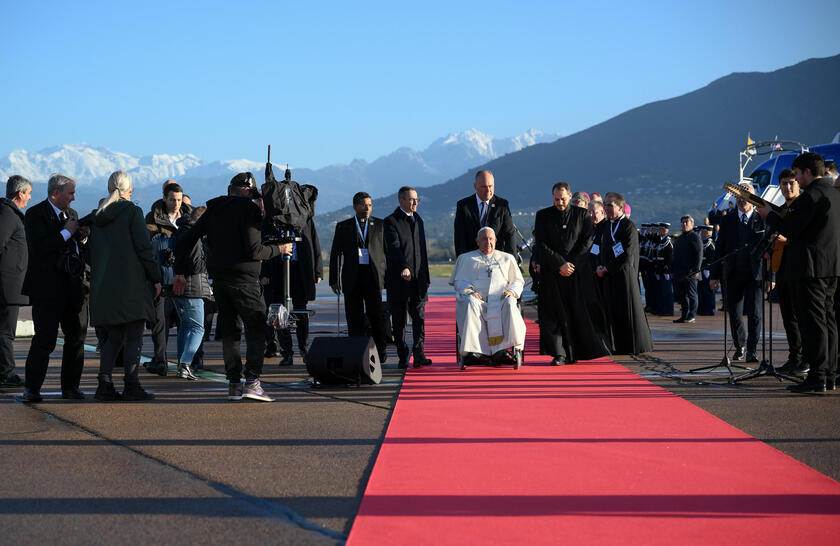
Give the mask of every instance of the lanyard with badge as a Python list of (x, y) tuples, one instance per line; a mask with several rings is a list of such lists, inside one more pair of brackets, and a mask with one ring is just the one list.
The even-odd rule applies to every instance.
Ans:
[(615, 234), (619, 226), (621, 220), (620, 218), (616, 221), (614, 226), (610, 225), (610, 230), (611, 238), (614, 244), (612, 248), (614, 255), (617, 259), (624, 252), (623, 246), (621, 242), (616, 242), (615, 238)]
[[(359, 265), (365, 265), (369, 264), (369, 249), (365, 248), (359, 248), (358, 251)], [(366, 244), (367, 234), (370, 221), (365, 222), (365, 228), (363, 233), (358, 219), (355, 215), (354, 217), (356, 224), (357, 230), (362, 239), (363, 244)]]

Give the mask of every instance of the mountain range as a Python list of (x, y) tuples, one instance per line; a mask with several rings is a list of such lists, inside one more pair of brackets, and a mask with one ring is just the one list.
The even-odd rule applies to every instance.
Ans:
[[(780, 139), (797, 141), (807, 146), (830, 142), (840, 130), (840, 101), (836, 100), (840, 83), (840, 55), (827, 58), (813, 59), (771, 72), (733, 73), (685, 95), (640, 106), (588, 128), (550, 143), (537, 144), (474, 167), (494, 171), (497, 193), (510, 201), (516, 223), (524, 235), (530, 233), (534, 211), (552, 205), (551, 186), (558, 181), (567, 181), (574, 191), (600, 192), (615, 191), (623, 194), (632, 207), (632, 218), (637, 222), (668, 221), (678, 230), (680, 215), (689, 213), (702, 220), (713, 199), (722, 194), (722, 182), (738, 179), (738, 154), (744, 148), (749, 134), (755, 141)], [(451, 257), (452, 223), (456, 201), (472, 192), (473, 173), (466, 173), (443, 183), (422, 189), (420, 213), (426, 220), (427, 238), (434, 241), (436, 259)], [(349, 214), (349, 208), (316, 218), (323, 234), (331, 233), (335, 221)], [(374, 214), (382, 217), (393, 211), (397, 203), (395, 194), (374, 200)]]
[[(14, 174), (23, 174), (37, 185), (46, 182), (52, 173), (63, 173), (77, 180), (77, 209), (82, 210), (92, 209), (104, 192), (108, 176), (115, 170), (122, 170), (131, 174), (135, 187), (135, 200), (145, 207), (159, 197), (162, 181), (176, 179), (198, 204), (223, 193), (231, 177), (238, 172), (251, 171), (259, 181), (263, 176), (265, 163), (244, 159), (207, 162), (192, 154), (135, 156), (83, 144), (59, 146), (34, 152), (16, 150), (0, 160), (0, 180)], [(293, 168), (293, 176), (298, 181), (319, 187), (318, 212), (327, 212), (347, 205), (356, 191), (366, 191), (375, 197), (393, 192), (395, 185), (429, 186), (456, 176), (476, 165), (541, 142), (556, 140), (560, 136), (532, 129), (518, 136), (499, 138), (472, 129), (453, 133), (435, 141), (422, 151), (402, 147), (371, 162), (357, 159), (347, 164), (333, 164), (319, 169)]]

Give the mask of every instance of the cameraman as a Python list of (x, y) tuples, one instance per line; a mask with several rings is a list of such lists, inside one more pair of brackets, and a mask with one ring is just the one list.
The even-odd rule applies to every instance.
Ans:
[(151, 240), (154, 258), (160, 268), (162, 290), (159, 298), (155, 299), (155, 321), (151, 325), (151, 335), (154, 347), (153, 359), (146, 365), (148, 371), (163, 376), (167, 375), (167, 348), (170, 326), (177, 316), (172, 296), (175, 235), (177, 228), (177, 220), (190, 213), (191, 207), (183, 203), (183, 188), (174, 181), (168, 180), (163, 187), (163, 199), (155, 202), (145, 219)]
[[(187, 272), (181, 269), (187, 255), (201, 237), (206, 235), (207, 247), (207, 268), (211, 278), (219, 314), (218, 326), (223, 335), (223, 355), (229, 386), (228, 400), (247, 398), (263, 401), (273, 401), (263, 391), (259, 378), (262, 372), (265, 344), (265, 327), (266, 309), (259, 282), (260, 262), (284, 254), (292, 254), (292, 244), (264, 246), (261, 241), (261, 213), (259, 207), (251, 200), (260, 198), (255, 179), (250, 172), (235, 175), (228, 186), (228, 195), (215, 198), (207, 202), (207, 210), (189, 230), (179, 235), (176, 247), (176, 276)], [(245, 385), (241, 382), (243, 371), (240, 349), (241, 331), (244, 323), (246, 346)]]

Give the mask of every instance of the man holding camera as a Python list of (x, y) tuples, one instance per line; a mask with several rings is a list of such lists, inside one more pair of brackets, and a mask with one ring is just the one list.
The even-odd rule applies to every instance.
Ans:
[[(178, 269), (184, 257), (202, 236), (207, 236), (207, 269), (214, 282), (213, 286), (219, 314), (217, 327), (223, 334), (223, 357), (229, 385), (228, 400), (252, 399), (262, 401), (273, 401), (263, 390), (260, 379), (264, 360), (266, 307), (262, 297), (259, 279), (261, 261), (292, 252), (292, 244), (262, 245), (261, 210), (253, 201), (261, 197), (252, 173), (238, 173), (230, 182), (227, 195), (214, 198), (207, 203), (207, 210), (189, 230), (179, 235), (176, 246), (175, 291), (179, 291), (178, 278), (186, 272)], [(246, 338), (246, 360), (243, 368), (240, 350), (240, 342), (243, 324)], [(245, 385), (241, 380), (244, 371)]]
[(84, 267), (82, 257), (82, 246), (89, 233), (89, 228), (79, 226), (77, 212), (69, 207), (75, 196), (75, 180), (57, 173), (48, 180), (48, 199), (29, 208), (24, 218), (29, 254), (29, 261), (22, 291), (30, 300), (35, 331), (25, 365), (25, 389), (20, 398), (25, 402), (41, 402), (40, 390), (46, 376), (50, 355), (55, 348), (59, 325), (64, 335), (61, 374), (61, 397), (68, 399), (85, 399), (79, 387), (84, 361), (83, 347), (88, 324), (87, 294), (83, 283)]

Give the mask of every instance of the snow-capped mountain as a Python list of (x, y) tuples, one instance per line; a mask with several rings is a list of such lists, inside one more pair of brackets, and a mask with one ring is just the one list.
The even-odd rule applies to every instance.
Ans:
[[(236, 172), (251, 171), (261, 180), (265, 163), (245, 159), (205, 161), (192, 154), (158, 154), (140, 157), (82, 144), (74, 144), (45, 149), (37, 152), (17, 150), (0, 159), (0, 181), (14, 174), (21, 174), (38, 184), (45, 183), (52, 173), (66, 174), (76, 179), (79, 210), (94, 206), (95, 200), (104, 193), (107, 178), (115, 169), (131, 173), (135, 188), (135, 199), (146, 204), (158, 198), (160, 184), (167, 179), (176, 179), (198, 204), (224, 192), (228, 181)], [(393, 192), (401, 185), (423, 187), (443, 182), (487, 161), (534, 144), (556, 140), (559, 136), (532, 129), (516, 137), (498, 138), (471, 129), (466, 131), (452, 133), (435, 141), (420, 153), (406, 146), (370, 162), (357, 159), (348, 164), (335, 164), (315, 170), (293, 167), (293, 176), (298, 182), (315, 185), (319, 189), (318, 212), (326, 212), (347, 206), (356, 191), (366, 191), (376, 198)], [(279, 178), (283, 176), (280, 171), (274, 174)]]

